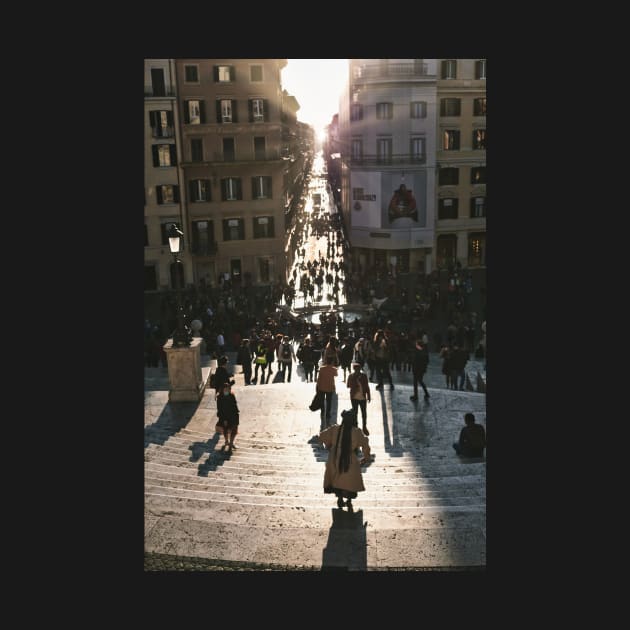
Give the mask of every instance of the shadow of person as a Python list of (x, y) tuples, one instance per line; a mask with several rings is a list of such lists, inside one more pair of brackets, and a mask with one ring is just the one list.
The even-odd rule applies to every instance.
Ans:
[(221, 436), (218, 432), (215, 432), (213, 437), (203, 442), (194, 442), (188, 447), (191, 453), (189, 461), (193, 462), (197, 461), (206, 453), (212, 453), (215, 449)]
[(323, 550), (322, 557), (322, 571), (347, 571), (351, 570), (358, 571), (367, 571), (367, 543), (366, 532), (367, 522), (363, 523), (363, 511), (349, 512), (338, 508), (332, 510), (333, 522), (330, 529), (326, 546)]

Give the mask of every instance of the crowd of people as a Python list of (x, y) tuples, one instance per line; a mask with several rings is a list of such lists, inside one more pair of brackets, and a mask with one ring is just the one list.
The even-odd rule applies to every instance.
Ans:
[[(338, 507), (352, 509), (352, 499), (364, 488), (360, 467), (370, 461), (367, 405), (372, 401), (371, 382), (375, 390), (396, 389), (392, 373), (407, 371), (413, 374), (413, 401), (417, 401), (420, 386), (428, 403), (430, 395), (424, 381), (431, 349), (440, 357), (446, 388), (462, 390), (465, 386), (465, 366), (471, 355), (485, 358), (485, 316), (481, 323), (476, 313), (466, 309), (466, 298), (471, 288), (469, 275), (458, 266), (451, 267), (446, 301), (440, 294), (438, 274), (418, 275), (412, 309), (408, 307), (407, 287), (397, 280), (397, 271), (376, 263), (374, 267), (362, 269), (358, 264), (348, 265), (349, 245), (339, 213), (331, 212), (334, 203), (324, 203), (332, 194), (328, 186), (315, 204), (299, 204), (289, 236), (289, 249), (295, 253), (287, 281), (274, 282), (266, 293), (254, 292), (250, 287), (224, 279), (217, 288), (197, 287), (186, 294), (184, 307), (188, 321), (199, 319), (203, 338), (202, 351), (219, 359), (213, 380), (218, 417), (217, 430), (225, 436), (224, 450), (234, 450), (239, 424), (239, 409), (233, 389), (234, 382), (225, 353), (236, 350), (236, 363), (242, 366), (244, 386), (261, 386), (273, 381), (290, 384), (297, 374), (323, 396), (319, 441), (330, 451), (324, 480), (325, 492), (337, 495)], [(164, 318), (158, 322), (145, 321), (145, 365), (149, 367), (167, 366), (163, 348), (166, 339)], [(388, 298), (403, 298), (402, 307), (393, 311), (376, 308), (348, 323), (334, 307), (352, 300), (366, 305), (384, 292)], [(478, 453), (482, 441), (472, 414), (466, 414), (466, 424), (454, 448), (458, 454)], [(339, 384), (349, 389), (351, 409), (341, 412), (341, 425), (334, 423), (331, 412), (334, 395)], [(317, 318), (296, 317), (289, 309), (297, 304), (303, 307), (329, 304), (330, 311), (321, 310)], [(174, 305), (168, 296), (163, 307), (168, 314), (166, 330), (174, 329)], [(437, 317), (440, 312), (449, 316), (444, 327)], [(362, 427), (358, 427), (360, 412)]]

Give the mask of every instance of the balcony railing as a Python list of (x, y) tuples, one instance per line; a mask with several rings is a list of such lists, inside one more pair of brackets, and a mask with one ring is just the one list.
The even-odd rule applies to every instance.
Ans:
[(163, 137), (162, 138), (170, 137), (174, 137), (174, 127), (166, 127), (162, 128), (158, 127), (152, 127), (152, 136), (155, 138)]
[(428, 64), (423, 62), (404, 62), (400, 63), (376, 64), (373, 63), (354, 67), (354, 82), (367, 81), (377, 79), (388, 79), (407, 78), (427, 76), (436, 76), (428, 74)]
[(351, 166), (375, 166), (398, 165), (403, 165), (422, 164), (426, 163), (426, 155), (404, 154), (394, 154), (386, 156), (374, 155), (365, 155), (352, 157), (344, 154), (343, 159), (349, 162)]
[(196, 256), (215, 256), (218, 250), (218, 246), (217, 242), (213, 241), (204, 245), (193, 245), (191, 248), (191, 253)]
[(238, 162), (263, 161), (276, 160), (281, 158), (278, 150), (267, 149), (264, 155), (258, 154), (252, 157), (247, 157), (231, 154), (226, 155), (221, 152), (214, 152), (212, 161), (217, 162), (229, 163)]
[(157, 93), (152, 86), (144, 86), (144, 97), (175, 97), (175, 92), (172, 88), (168, 87), (163, 90), (157, 92), (161, 93)]

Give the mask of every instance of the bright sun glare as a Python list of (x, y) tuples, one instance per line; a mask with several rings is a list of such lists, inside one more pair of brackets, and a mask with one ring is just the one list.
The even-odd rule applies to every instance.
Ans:
[(339, 111), (339, 98), (344, 87), (347, 83), (348, 71), (348, 59), (288, 59), (288, 63), (282, 72), (282, 84), (285, 89), (296, 98), (300, 106), (297, 114), (298, 120), (312, 124), (321, 142), (323, 128), (331, 123), (333, 115)]

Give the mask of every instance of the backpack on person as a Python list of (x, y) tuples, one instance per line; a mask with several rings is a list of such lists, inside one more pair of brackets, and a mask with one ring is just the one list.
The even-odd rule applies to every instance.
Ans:
[(289, 361), (291, 358), (291, 349), (289, 344), (283, 344), (282, 349), (282, 356), (283, 360)]

